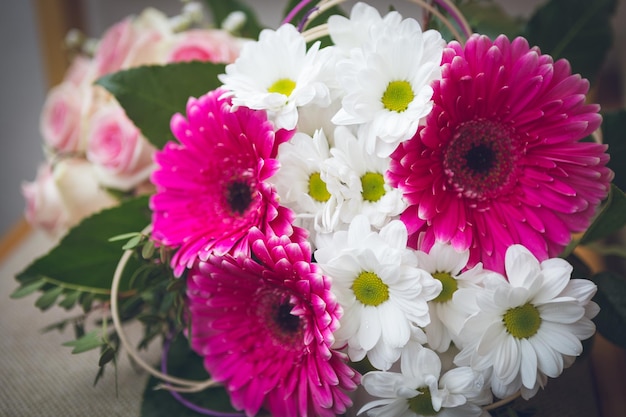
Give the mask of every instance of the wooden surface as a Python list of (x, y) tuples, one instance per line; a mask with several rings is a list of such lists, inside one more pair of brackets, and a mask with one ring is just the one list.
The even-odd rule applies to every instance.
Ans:
[(65, 44), (66, 36), (69, 30), (74, 29), (85, 30), (85, 20), (83, 6), (84, 1), (80, 0), (32, 0), (35, 7), (36, 19), (39, 29), (40, 48), (45, 68), (45, 73), (48, 85), (51, 86), (58, 84), (63, 78), (65, 71), (69, 64), (69, 55), (61, 52), (66, 51)]

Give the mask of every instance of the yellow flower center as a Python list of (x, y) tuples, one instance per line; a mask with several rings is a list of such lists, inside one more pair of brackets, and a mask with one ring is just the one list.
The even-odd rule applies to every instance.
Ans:
[(296, 86), (296, 84), (293, 80), (286, 78), (282, 78), (273, 83), (268, 89), (268, 92), (273, 93), (279, 93), (288, 96), (292, 93)]
[(315, 200), (321, 202), (325, 202), (329, 200), (331, 196), (327, 189), (326, 184), (321, 178), (319, 171), (310, 175), (309, 179), (308, 190), (310, 196)]
[(503, 315), (503, 322), (508, 333), (519, 339), (528, 338), (536, 334), (541, 324), (542, 320), (538, 310), (534, 305), (528, 303), (522, 306), (511, 308)]
[(391, 81), (388, 85), (381, 99), (383, 105), (385, 109), (399, 113), (405, 111), (414, 98), (415, 97), (410, 83), (406, 81)]
[(374, 202), (378, 201), (386, 192), (384, 186), (385, 182), (382, 174), (373, 172), (368, 172), (361, 177), (362, 191), (362, 196), (365, 201)]
[(389, 296), (389, 289), (379, 276), (374, 273), (365, 271), (360, 273), (358, 277), (354, 281), (352, 287), (353, 292), (358, 301), (365, 305), (372, 306), (377, 306), (388, 300)]
[(437, 415), (437, 411), (434, 410), (432, 403), (432, 398), (431, 393), (428, 387), (418, 388), (417, 390), (420, 394), (408, 400), (409, 404), (409, 409), (419, 416), (432, 416)]
[(436, 302), (443, 303), (448, 301), (452, 299), (454, 293), (458, 288), (458, 284), (456, 280), (450, 273), (446, 272), (437, 272), (431, 275), (442, 283), (442, 290), (440, 294), (432, 301)]

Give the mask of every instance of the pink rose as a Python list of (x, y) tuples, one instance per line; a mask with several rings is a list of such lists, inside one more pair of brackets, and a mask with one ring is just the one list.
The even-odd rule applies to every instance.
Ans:
[(94, 56), (94, 61), (96, 69), (96, 78), (103, 75), (140, 65), (159, 64), (164, 62), (166, 45), (172, 33), (166, 16), (155, 9), (147, 8), (136, 18), (128, 17), (112, 26), (106, 31), (97, 47)]
[(105, 208), (117, 205), (117, 200), (102, 188), (98, 182), (92, 165), (86, 160), (78, 158), (62, 159), (53, 167), (47, 163), (40, 166), (36, 180), (22, 184), (22, 193), (26, 201), (25, 216), (26, 220), (34, 226), (56, 236), (63, 234), (71, 227), (77, 224), (84, 218)]
[(205, 30), (197, 29), (183, 32), (176, 35), (176, 38), (167, 59), (168, 62), (186, 62), (194, 60), (217, 63), (231, 63), (236, 59), (239, 54), (241, 46), (240, 40), (221, 30)]
[(120, 70), (132, 48), (135, 38), (135, 32), (132, 23), (132, 18), (128, 17), (110, 27), (104, 34), (98, 45), (94, 55), (94, 60), (96, 67), (96, 77)]
[(92, 71), (93, 69), (92, 60), (84, 55), (77, 55), (72, 61), (69, 67), (64, 76), (64, 82), (68, 82), (76, 86), (80, 86), (86, 83), (90, 83), (93, 79)]
[(51, 166), (48, 164), (43, 164), (39, 167), (37, 176), (34, 182), (26, 182), (22, 184), (22, 193), (26, 201), (25, 216), (26, 220), (32, 225), (45, 231), (52, 234), (57, 234), (65, 227), (68, 215), (66, 211), (59, 191), (53, 178)]
[(103, 185), (127, 191), (135, 187), (148, 179), (153, 169), (153, 163), (152, 159), (155, 149), (140, 133), (133, 123), (129, 120), (122, 108), (114, 102), (98, 110), (91, 118), (88, 135), (87, 156), (88, 160), (94, 164), (96, 174)]
[(148, 7), (133, 22), (133, 27), (135, 31), (135, 38), (124, 67), (134, 67), (142, 65), (159, 64), (165, 63), (165, 59), (169, 44), (173, 35), (168, 17), (163, 13), (153, 8)]
[(83, 219), (103, 209), (115, 206), (119, 203), (112, 195), (102, 188), (97, 179), (94, 168), (87, 160), (80, 158), (73, 158), (62, 160), (54, 166), (53, 173), (54, 181), (61, 197), (67, 216), (66, 227), (71, 227), (77, 224)]
[(45, 143), (58, 152), (75, 152), (81, 149), (80, 136), (80, 128), (83, 97), (81, 88), (69, 82), (64, 82), (52, 88), (48, 94), (45, 101), (40, 118), (40, 130)]

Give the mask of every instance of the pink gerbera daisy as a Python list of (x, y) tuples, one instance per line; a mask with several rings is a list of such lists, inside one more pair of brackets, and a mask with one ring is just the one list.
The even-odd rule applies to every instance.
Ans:
[(189, 271), (187, 282), (188, 304), (191, 322), (191, 347), (204, 358), (204, 364), (213, 379), (223, 384), (229, 393), (233, 406), (251, 416), (256, 415), (262, 407), (277, 417), (314, 416), (334, 416), (345, 412), (352, 402), (345, 392), (355, 390), (361, 376), (347, 365), (347, 356), (330, 348), (334, 341), (333, 331), (338, 328), (341, 309), (330, 289), (331, 282), (311, 260), (311, 249), (306, 242), (294, 243), (287, 236), (266, 238), (258, 229), (252, 229), (250, 237), (254, 257), (210, 256), (206, 262), (200, 262)]
[(394, 185), (402, 190), (410, 207), (401, 215), (411, 234), (411, 243), (427, 252), (436, 241), (449, 242), (458, 250), (470, 249), (470, 267), (481, 260), (488, 269), (503, 272), (505, 250), (515, 242), (524, 245), (540, 260), (557, 256), (571, 239), (571, 233), (584, 230), (602, 199), (607, 195), (613, 174), (605, 165), (609, 159), (605, 145), (580, 141), (601, 126), (600, 106), (584, 104), (589, 82), (572, 73), (567, 60), (554, 61), (520, 38), (511, 41), (502, 35), (492, 42), (487, 36), (473, 35), (463, 48), (458, 42), (450, 42), (442, 57), (442, 79), (434, 82), (434, 108), (427, 117), (425, 125), (413, 138), (401, 144), (394, 154), (388, 175)]
[(277, 192), (266, 180), (277, 171), (280, 163), (275, 159), (278, 145), (289, 138), (291, 132), (275, 132), (264, 111), (256, 111), (243, 107), (232, 112), (230, 100), (219, 98), (225, 91), (218, 89), (197, 99), (191, 97), (187, 104), (187, 118), (178, 113), (171, 119), (171, 130), (180, 143), (169, 142), (155, 157), (159, 167), (151, 177), (158, 190), (151, 200), (154, 239), (160, 244), (178, 248), (171, 265), (179, 277), (186, 267), (191, 267), (197, 258), (204, 259), (211, 253), (248, 252), (247, 233), (253, 225), (263, 230), (270, 228), (278, 235), (291, 233), (292, 212), (279, 205)]

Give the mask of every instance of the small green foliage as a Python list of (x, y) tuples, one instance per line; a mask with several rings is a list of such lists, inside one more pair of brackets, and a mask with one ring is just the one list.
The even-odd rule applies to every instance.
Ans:
[(53, 306), (58, 298), (61, 294), (64, 288), (61, 287), (52, 287), (44, 292), (36, 301), (34, 305), (42, 310), (46, 310)]
[(107, 344), (105, 345), (104, 345), (103, 349), (99, 358), (98, 366), (103, 367), (110, 362), (111, 362), (115, 359), (116, 355), (116, 349), (112, 346), (108, 344)]
[(118, 241), (125, 240), (139, 236), (141, 236), (141, 232), (132, 232), (130, 233), (126, 233), (114, 236), (108, 239), (109, 242), (113, 242)]
[(65, 293), (65, 297), (62, 301), (58, 303), (59, 306), (67, 310), (73, 308), (76, 304), (82, 292), (78, 291), (69, 291)]
[(100, 329), (95, 329), (85, 334), (81, 337), (75, 340), (70, 341), (63, 343), (63, 346), (71, 347), (73, 348), (72, 353), (75, 354), (81, 353), (98, 348), (105, 344), (102, 338), (102, 333)]
[(42, 279), (37, 279), (31, 282), (24, 283), (10, 295), (11, 298), (16, 299), (22, 298), (31, 294), (35, 292), (44, 286), (46, 282)]
[(142, 243), (142, 241), (145, 237), (141, 235), (137, 235), (128, 240), (128, 242), (121, 248), (124, 250), (130, 250), (134, 249)]

